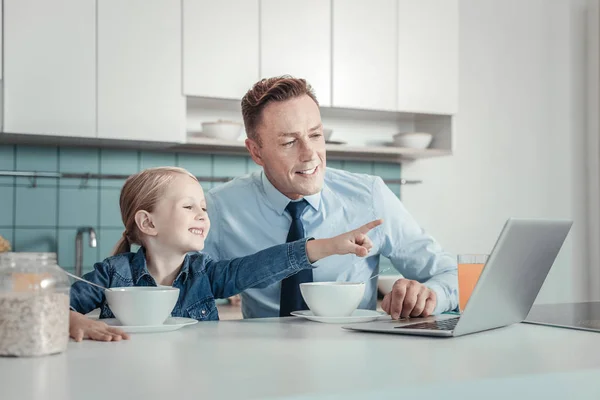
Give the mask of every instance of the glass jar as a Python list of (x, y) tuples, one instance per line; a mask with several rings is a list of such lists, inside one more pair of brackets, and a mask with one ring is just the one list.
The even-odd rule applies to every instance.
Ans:
[(69, 307), (70, 283), (68, 277), (57, 264), (55, 253), (10, 253), (0, 253), (0, 356), (39, 356), (59, 353), (66, 350), (69, 338)]

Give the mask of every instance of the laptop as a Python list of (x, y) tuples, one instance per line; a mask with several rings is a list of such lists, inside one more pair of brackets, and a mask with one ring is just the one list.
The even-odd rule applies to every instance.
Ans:
[(506, 222), (496, 243), (485, 265), (461, 316), (443, 314), (430, 317), (379, 321), (342, 326), (346, 329), (359, 331), (445, 337), (455, 337), (511, 325), (525, 320), (572, 226), (572, 220), (551, 220), (510, 218)]

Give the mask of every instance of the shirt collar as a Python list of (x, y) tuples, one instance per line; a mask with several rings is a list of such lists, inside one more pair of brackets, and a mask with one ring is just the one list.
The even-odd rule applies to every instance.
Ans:
[[(138, 285), (140, 280), (146, 275), (153, 280), (153, 279), (147, 268), (147, 264), (146, 260), (145, 249), (141, 247), (134, 256), (132, 260), (132, 276), (134, 285)], [(175, 281), (179, 280), (183, 283), (186, 281), (189, 274), (190, 254), (189, 252), (185, 257), (181, 270), (178, 275)]]
[[(274, 209), (279, 215), (283, 214), (288, 204), (291, 200), (272, 185), (263, 170), (261, 173), (261, 180), (267, 200), (269, 201)], [(318, 211), (321, 203), (321, 190), (318, 193), (304, 197), (304, 198), (314, 210)]]

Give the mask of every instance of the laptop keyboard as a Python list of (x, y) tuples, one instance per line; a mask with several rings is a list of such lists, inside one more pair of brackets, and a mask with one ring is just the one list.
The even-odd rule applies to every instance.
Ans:
[(404, 325), (400, 326), (396, 326), (395, 328), (420, 329), (437, 330), (450, 331), (454, 329), (459, 319), (458, 317), (455, 318), (417, 323)]

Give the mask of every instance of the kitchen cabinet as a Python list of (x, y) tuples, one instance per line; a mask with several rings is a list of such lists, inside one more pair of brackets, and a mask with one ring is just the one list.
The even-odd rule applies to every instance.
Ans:
[(384, 110), (393, 111), (397, 110), (397, 89), (398, 85), (397, 60), (397, 33), (397, 0), (333, 0), (332, 15), (333, 28), (332, 47), (332, 105), (337, 107)]
[(184, 94), (190, 96), (241, 99), (247, 91), (259, 79), (259, 0), (183, 0), (183, 86)]
[(313, 86), (321, 106), (331, 106), (331, 1), (317, 0), (261, 0), (260, 9), (260, 78), (276, 76), (287, 74), (297, 77), (304, 78)]
[(105, 139), (122, 139), (167, 142), (185, 141), (185, 99), (181, 90), (182, 79), (181, 50), (181, 4), (170, 0), (127, 0), (100, 0), (98, 4), (98, 137)]
[(398, 0), (398, 58), (397, 62), (398, 70), (397, 78), (398, 110), (408, 112), (422, 113), (453, 114), (457, 112), (458, 104), (458, 0)]
[(3, 47), (2, 49), (3, 43), (3, 2), (4, 1), (0, 0), (0, 80), (2, 80), (3, 72), (2, 70), (3, 66)]
[(96, 0), (4, 0), (3, 39), (4, 132), (28, 134), (89, 137), (96, 137)]

